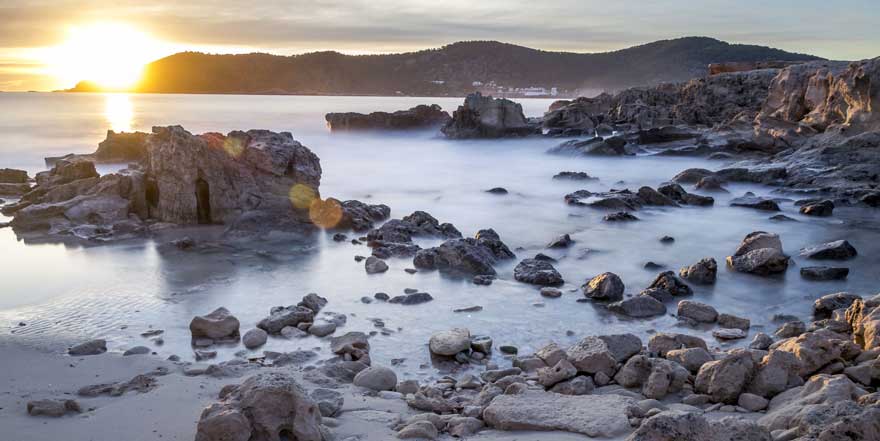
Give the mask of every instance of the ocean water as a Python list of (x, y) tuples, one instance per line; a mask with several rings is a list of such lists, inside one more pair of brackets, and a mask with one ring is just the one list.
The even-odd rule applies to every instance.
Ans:
[[(370, 255), (367, 246), (333, 242), (329, 233), (321, 233), (309, 247), (263, 255), (222, 248), (206, 253), (163, 252), (161, 237), (96, 246), (21, 242), (8, 227), (0, 232), (0, 340), (62, 353), (68, 345), (90, 338), (106, 338), (112, 352), (146, 344), (163, 356), (174, 354), (192, 360), (188, 325), (192, 317), (224, 305), (240, 319), (243, 333), (265, 317), (272, 306), (294, 304), (311, 291), (330, 299), (326, 310), (349, 314), (348, 324), (336, 332), (374, 331), (373, 319), (381, 319), (392, 333), (371, 338), (373, 360), (388, 364), (393, 357), (407, 359), (397, 370), (404, 376), (433, 376), (426, 344), (431, 333), (454, 327), (468, 327), (472, 333), (493, 336), (496, 345), (511, 344), (527, 354), (548, 342), (571, 343), (586, 335), (631, 332), (645, 338), (657, 330), (699, 334), (716, 347), (723, 345), (711, 338), (711, 328), (681, 328), (670, 315), (647, 320), (624, 319), (582, 299), (579, 286), (594, 275), (610, 270), (622, 276), (628, 294), (637, 294), (658, 274), (642, 267), (649, 260), (675, 270), (710, 255), (719, 262), (718, 282), (711, 286), (694, 286), (693, 300), (709, 303), (720, 311), (750, 317), (753, 326), (745, 345), (757, 331), (773, 332), (770, 318), (777, 313), (793, 314), (809, 321), (813, 299), (842, 290), (870, 296), (880, 290), (875, 272), (880, 266), (880, 227), (876, 211), (848, 207), (838, 208), (830, 219), (800, 216), (792, 202), (782, 202), (783, 212), (799, 222), (773, 223), (766, 212), (728, 206), (729, 200), (747, 191), (780, 197), (769, 187), (731, 184), (728, 193), (715, 194), (715, 207), (649, 208), (637, 212), (640, 222), (605, 223), (599, 210), (565, 205), (563, 195), (584, 188), (595, 191), (658, 185), (688, 167), (720, 168), (724, 163), (697, 158), (656, 157), (596, 158), (556, 156), (545, 154), (559, 139), (515, 139), (484, 141), (447, 141), (433, 132), (329, 134), (323, 117), (326, 112), (396, 110), (422, 103), (437, 103), (451, 112), (462, 100), (449, 98), (50, 94), (0, 93), (0, 167), (25, 168), (32, 173), (44, 169), (43, 157), (93, 151), (107, 130), (149, 130), (151, 126), (178, 124), (195, 133), (257, 128), (288, 131), (322, 158), (322, 195), (390, 205), (394, 219), (422, 209), (444, 222), (452, 222), (468, 237), (481, 228), (494, 228), (519, 258), (498, 266), (499, 278), (488, 288), (433, 272), (405, 273), (412, 259), (389, 259), (388, 273), (368, 276), (354, 255)], [(765, 278), (731, 272), (723, 263), (747, 233), (757, 230), (779, 233), (794, 265), (783, 275)], [(799, 276), (799, 267), (829, 262), (811, 262), (798, 256), (801, 247), (846, 238), (859, 250), (859, 257), (838, 264), (852, 269), (848, 280), (810, 283)], [(555, 265), (566, 280), (561, 299), (543, 299), (535, 287), (512, 280), (515, 263), (540, 251), (559, 259)], [(378, 292), (400, 295), (406, 287), (429, 292), (436, 300), (422, 305), (363, 304), (360, 299)], [(327, 343), (311, 337), (298, 340), (271, 339), (261, 350), (284, 351), (315, 348), (327, 358)], [(586, 182), (554, 181), (552, 176), (562, 170), (585, 171), (600, 179)], [(577, 243), (567, 250), (545, 250), (549, 240), (568, 232)], [(551, 100), (520, 100), (527, 116), (539, 116)], [(164, 329), (164, 346), (155, 346), (139, 334), (150, 329)], [(242, 346), (220, 346), (218, 360), (230, 359)], [(484, 307), (477, 313), (453, 313), (453, 309), (476, 305)], [(511, 191), (503, 197), (484, 192), (499, 185)], [(662, 245), (658, 239), (666, 234), (675, 237), (674, 245)], [(428, 247), (440, 241), (424, 240), (418, 243)]]

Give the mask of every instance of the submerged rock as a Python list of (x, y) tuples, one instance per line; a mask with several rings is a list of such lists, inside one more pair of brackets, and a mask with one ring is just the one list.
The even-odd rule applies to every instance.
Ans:
[(699, 284), (710, 284), (715, 283), (717, 271), (717, 264), (714, 258), (709, 257), (702, 259), (695, 264), (688, 267), (680, 268), (679, 275), (682, 279)]
[(414, 266), (419, 269), (434, 269), (456, 274), (469, 275), (496, 275), (493, 265), (498, 261), (516, 258), (515, 256), (503, 242), (494, 230), (488, 229), (479, 231), (475, 238), (457, 239), (449, 240), (436, 247), (418, 251), (413, 259)]
[(556, 286), (561, 285), (565, 282), (562, 277), (550, 263), (542, 260), (532, 259), (525, 259), (518, 264), (514, 270), (514, 277), (517, 281), (544, 286)]
[(752, 192), (747, 192), (745, 195), (731, 200), (729, 205), (740, 207), (752, 208), (765, 211), (781, 211), (778, 205), (774, 200), (756, 196)]
[(789, 257), (783, 253), (781, 241), (778, 235), (759, 231), (748, 234), (733, 255), (727, 257), (727, 264), (736, 271), (765, 276), (771, 274), (783, 272), (788, 268)]
[(325, 119), (331, 132), (366, 130), (406, 130), (425, 129), (439, 127), (449, 122), (451, 118), (439, 105), (433, 104), (431, 105), (419, 105), (410, 109), (391, 112), (374, 112), (366, 114), (352, 112), (344, 113), (329, 113), (325, 115)]
[(626, 148), (627, 141), (621, 137), (601, 138), (598, 137), (583, 141), (575, 140), (567, 141), (549, 150), (548, 153), (555, 154), (573, 154), (593, 156), (619, 156), (630, 155)]

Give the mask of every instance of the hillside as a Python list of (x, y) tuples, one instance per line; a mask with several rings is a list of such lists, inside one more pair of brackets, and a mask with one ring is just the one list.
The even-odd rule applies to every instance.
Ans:
[(810, 55), (798, 54), (761, 46), (732, 44), (706, 37), (687, 37), (673, 40), (664, 40), (612, 52), (589, 54), (544, 51), (493, 41), (458, 42), (441, 48), (401, 54), (351, 56), (333, 52), (320, 52), (289, 56), (279, 56), (259, 53), (239, 55), (212, 55), (190, 52), (175, 54), (147, 65), (145, 79), (136, 90), (142, 92), (183, 93), (287, 93), (291, 94), (422, 95), (459, 95), (477, 89), (489, 92), (531, 87), (558, 88), (559, 95), (572, 94), (577, 89), (614, 89), (684, 80), (705, 74), (708, 64), (714, 62), (818, 59)]

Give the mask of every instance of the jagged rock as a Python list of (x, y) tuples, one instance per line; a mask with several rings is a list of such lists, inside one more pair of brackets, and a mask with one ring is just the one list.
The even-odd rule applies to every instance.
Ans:
[(813, 311), (815, 316), (819, 318), (829, 318), (835, 310), (848, 308), (851, 305), (857, 300), (861, 299), (861, 296), (845, 292), (840, 292), (826, 295), (821, 297), (814, 302)]
[(805, 377), (814, 373), (831, 362), (841, 357), (846, 346), (849, 341), (848, 336), (823, 329), (812, 332), (806, 332), (793, 338), (781, 342), (775, 347), (775, 351), (781, 351), (793, 353), (801, 363), (800, 376)]
[(698, 337), (684, 334), (664, 333), (657, 333), (650, 337), (648, 344), (648, 351), (659, 355), (664, 358), (670, 350), (689, 348), (697, 348), (708, 349), (705, 341)]
[(736, 349), (730, 352), (722, 359), (705, 363), (700, 369), (695, 380), (695, 390), (699, 393), (703, 393), (711, 396), (714, 402), (721, 403), (735, 404), (740, 394), (755, 375), (756, 367), (751, 355), (748, 351)]
[(808, 247), (801, 249), (800, 255), (807, 258), (813, 259), (844, 260), (854, 257), (858, 254), (855, 248), (846, 240), (838, 240), (819, 245)]
[(706, 169), (695, 168), (691, 168), (678, 173), (677, 175), (672, 178), (672, 182), (688, 184), (696, 184), (702, 179), (709, 177), (714, 177), (714, 172)]
[(625, 286), (619, 276), (610, 272), (605, 272), (590, 279), (582, 288), (585, 296), (591, 299), (597, 300), (618, 301), (622, 299), (625, 288)]
[(686, 191), (678, 183), (667, 183), (658, 187), (657, 191), (662, 194), (675, 201), (682, 204), (698, 206), (708, 206), (714, 204), (714, 198), (710, 197), (693, 194)]
[(555, 154), (573, 154), (593, 156), (622, 156), (631, 154), (626, 150), (627, 141), (621, 137), (617, 137), (601, 138), (597, 137), (583, 141), (577, 140), (567, 141), (549, 150), (548, 153)]
[(749, 346), (750, 349), (767, 350), (774, 342), (771, 336), (765, 333), (761, 332), (756, 334)]
[(496, 99), (490, 96), (484, 97), (478, 92), (467, 95), (463, 104), (453, 113), (452, 118), (440, 129), (447, 138), (457, 139), (474, 138), (497, 138), (511, 136), (522, 136), (535, 133), (537, 128), (529, 123), (523, 114), (521, 105), (506, 99)]
[(729, 205), (733, 206), (751, 208), (766, 211), (781, 211), (778, 205), (774, 200), (755, 196), (752, 192), (747, 192), (745, 195), (731, 200)]
[(574, 243), (569, 234), (564, 234), (559, 236), (552, 241), (547, 245), (547, 248), (566, 248), (570, 246)]
[(392, 112), (374, 112), (366, 114), (352, 112), (344, 113), (329, 113), (324, 116), (329, 128), (333, 132), (364, 130), (405, 130), (424, 129), (443, 126), (452, 118), (438, 105), (419, 105), (409, 109)]
[(628, 190), (611, 191), (603, 193), (594, 193), (587, 190), (579, 190), (573, 193), (567, 194), (564, 198), (567, 204), (578, 206), (589, 206), (595, 208), (614, 210), (636, 210), (640, 209), (642, 205), (642, 201), (639, 197)]
[(598, 178), (591, 177), (587, 172), (583, 172), (562, 171), (553, 176), (553, 179), (568, 180), (595, 180)]
[(245, 380), (241, 385), (224, 388), (221, 394), (220, 401), (209, 406), (203, 411), (197, 426), (195, 441), (241, 440), (256, 441), (279, 441), (285, 438), (290, 438), (302, 441), (320, 441), (324, 439), (321, 429), (321, 414), (318, 406), (306, 393), (293, 378), (285, 374), (272, 372), (258, 374)]
[(370, 347), (367, 335), (361, 332), (349, 332), (341, 336), (330, 338), (330, 348), (332, 353), (339, 355), (351, 355), (354, 359), (358, 360), (368, 355), (370, 350)]
[(789, 257), (783, 253), (781, 241), (778, 235), (759, 231), (748, 234), (732, 256), (727, 256), (727, 264), (737, 271), (751, 273), (759, 275), (767, 275), (775, 273), (784, 272), (788, 266)]
[(701, 190), (705, 191), (722, 192), (727, 192), (727, 190), (723, 187), (724, 181), (717, 176), (711, 175), (702, 178), (695, 184), (695, 188)]
[(29, 179), (28, 175), (26, 171), (22, 170), (7, 168), (2, 168), (0, 171), (0, 183), (17, 184), (26, 184)]
[(774, 440), (768, 430), (751, 421), (730, 417), (715, 420), (710, 423), (704, 416), (696, 413), (671, 410), (661, 412), (645, 420), (638, 429), (629, 436), (625, 441), (769, 441)]
[(613, 213), (610, 213), (604, 216), (603, 220), (607, 222), (616, 222), (637, 221), (640, 219), (636, 216), (626, 212), (617, 212)]
[(851, 326), (853, 330), (853, 339), (866, 350), (871, 350), (880, 347), (880, 304), (876, 296), (868, 301), (862, 300), (856, 300), (846, 311), (845, 316), (846, 320)]
[(191, 335), (193, 340), (204, 338), (214, 340), (237, 339), (239, 336), (239, 330), (240, 324), (238, 319), (229, 312), (226, 308), (220, 307), (210, 313), (203, 316), (197, 316), (192, 319), (190, 326)]
[(637, 192), (637, 196), (644, 201), (645, 205), (664, 206), (679, 206), (676, 202), (669, 197), (648, 186), (642, 186)]
[(462, 328), (455, 328), (450, 330), (434, 333), (429, 340), (429, 348), (431, 353), (438, 355), (450, 357), (469, 349), (471, 338), (469, 330)]
[(332, 417), (336, 415), (342, 407), (344, 403), (344, 399), (341, 393), (331, 389), (317, 388), (310, 393), (310, 397), (316, 402), (321, 413), (322, 417)]
[(81, 413), (82, 410), (78, 402), (74, 400), (64, 399), (41, 399), (27, 402), (27, 411), (28, 415), (35, 416), (61, 417), (69, 413)]
[(699, 347), (689, 348), (669, 350), (666, 354), (667, 359), (678, 363), (693, 373), (697, 373), (703, 364), (714, 360), (714, 358), (706, 349)]
[(316, 312), (307, 307), (296, 305), (297, 306), (279, 307), (273, 307), (270, 311), (270, 315), (259, 322), (256, 326), (270, 334), (277, 334), (287, 327), (296, 327), (301, 323), (313, 323)]
[(663, 303), (648, 295), (639, 295), (609, 304), (607, 309), (630, 317), (639, 318), (650, 317), (663, 315), (667, 312), (667, 308)]
[(786, 322), (775, 331), (774, 335), (780, 338), (789, 338), (798, 336), (806, 332), (806, 326), (804, 322), (797, 320), (789, 322)]
[(537, 370), (538, 382), (540, 384), (546, 388), (549, 388), (563, 381), (568, 380), (576, 376), (579, 370), (571, 364), (568, 360), (562, 359), (553, 366), (540, 368)]
[(569, 380), (560, 382), (548, 390), (551, 392), (566, 395), (587, 395), (593, 392), (595, 385), (592, 379), (587, 376), (579, 376)]
[(747, 387), (748, 392), (764, 397), (770, 398), (802, 383), (799, 373), (801, 369), (801, 363), (795, 355), (785, 351), (771, 350), (768, 354), (764, 356), (758, 364), (756, 374)]
[(713, 323), (717, 320), (718, 314), (716, 310), (712, 306), (698, 302), (685, 300), (678, 302), (677, 313), (678, 317), (683, 317), (703, 323)]
[(693, 293), (692, 289), (686, 284), (677, 278), (673, 271), (666, 271), (659, 274), (647, 289), (658, 289), (666, 292), (675, 297), (684, 296), (688, 296)]
[(845, 279), (849, 273), (849, 268), (841, 267), (813, 266), (808, 267), (803, 267), (799, 270), (802, 277), (808, 280), (818, 281), (839, 280)]
[(514, 268), (514, 278), (518, 281), (526, 283), (544, 286), (557, 286), (561, 285), (565, 282), (562, 277), (550, 263), (545, 261), (533, 259), (524, 259)]
[(84, 356), (101, 354), (107, 351), (106, 341), (102, 339), (95, 339), (79, 344), (68, 349), (68, 354), (72, 356)]
[(642, 342), (635, 334), (612, 334), (610, 335), (601, 335), (597, 337), (605, 342), (613, 357), (619, 362), (624, 362), (632, 356), (639, 353), (642, 349)]
[(145, 159), (147, 154), (146, 140), (149, 134), (142, 132), (132, 132), (128, 133), (124, 132), (117, 133), (112, 130), (108, 130), (105, 140), (98, 144), (97, 150), (91, 155), (94, 160), (100, 162), (139, 162)]
[(419, 251), (413, 259), (414, 267), (421, 269), (438, 269), (443, 271), (461, 274), (480, 275), (496, 275), (493, 264), (500, 260), (508, 260), (516, 257), (493, 230), (479, 230), (475, 238), (457, 239), (448, 240), (439, 246)]
[(367, 234), (367, 238), (370, 242), (381, 241), (392, 243), (411, 243), (414, 237), (460, 238), (461, 234), (452, 224), (446, 223), (441, 223), (435, 218), (426, 212), (422, 211), (416, 211), (411, 214), (400, 219), (394, 219), (387, 222), (377, 229), (372, 230)]
[(593, 375), (601, 372), (610, 377), (615, 374), (617, 362), (607, 343), (599, 337), (588, 336), (567, 349), (566, 354), (569, 361), (581, 372)]
[(603, 93), (594, 98), (580, 97), (568, 102), (567, 104), (553, 108), (544, 114), (542, 126), (545, 130), (561, 129), (559, 130), (576, 129), (586, 132), (592, 133), (599, 124), (598, 116), (606, 113), (610, 110), (612, 97), (608, 94)]
[(635, 355), (625, 363), (613, 378), (621, 386), (630, 388), (641, 387), (642, 394), (649, 398), (656, 399), (663, 399), (667, 394), (679, 392), (690, 375), (686, 368), (672, 361), (647, 357), (643, 355)]
[(542, 431), (559, 430), (578, 433), (593, 437), (612, 437), (622, 435), (630, 430), (627, 413), (637, 403), (634, 399), (618, 395), (593, 395), (579, 396), (563, 395), (538, 391), (527, 391), (521, 394), (497, 396), (483, 412), (483, 417), (487, 425), (498, 430), (538, 430)]
[(823, 201), (811, 203), (808, 203), (800, 207), (799, 212), (805, 215), (821, 217), (827, 217), (832, 215), (835, 207), (833, 202), (829, 200), (823, 200)]
[[(797, 427), (799, 432), (807, 432), (813, 426), (828, 424), (839, 420), (838, 411), (856, 408), (861, 411), (854, 403), (861, 393), (860, 388), (843, 375), (832, 375), (821, 374), (811, 377), (804, 386), (790, 389), (773, 398), (770, 402), (766, 415), (759, 419), (758, 423), (770, 430), (785, 430)], [(832, 437), (823, 439), (841, 439)], [(847, 406), (842, 408), (837, 406)]]
[(341, 218), (335, 227), (338, 229), (351, 229), (357, 232), (367, 231), (373, 228), (375, 222), (379, 222), (387, 219), (390, 215), (390, 207), (384, 204), (370, 205), (357, 200), (339, 201), (328, 197), (327, 201), (334, 201), (338, 203), (342, 213)]
[(690, 266), (681, 268), (678, 275), (683, 279), (698, 284), (710, 284), (715, 283), (717, 271), (717, 264), (714, 258), (708, 257), (710, 258), (705, 258)]

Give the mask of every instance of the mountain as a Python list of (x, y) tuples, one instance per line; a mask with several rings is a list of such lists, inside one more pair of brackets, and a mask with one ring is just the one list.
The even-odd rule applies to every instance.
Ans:
[(136, 90), (140, 92), (176, 93), (244, 93), (390, 95), (396, 94), (437, 96), (458, 95), (478, 89), (495, 92), (500, 88), (557, 87), (561, 95), (575, 93), (576, 89), (616, 90), (628, 87), (686, 80), (706, 73), (708, 64), (718, 62), (755, 61), (794, 61), (819, 59), (813, 56), (788, 52), (763, 46), (732, 44), (706, 37), (687, 37), (660, 41), (611, 52), (587, 54), (545, 51), (493, 41), (458, 42), (440, 48), (400, 54), (351, 56), (333, 52), (319, 52), (290, 56), (279, 56), (260, 53), (236, 55), (213, 55), (191, 52), (179, 53), (156, 61), (146, 66), (144, 79)]

